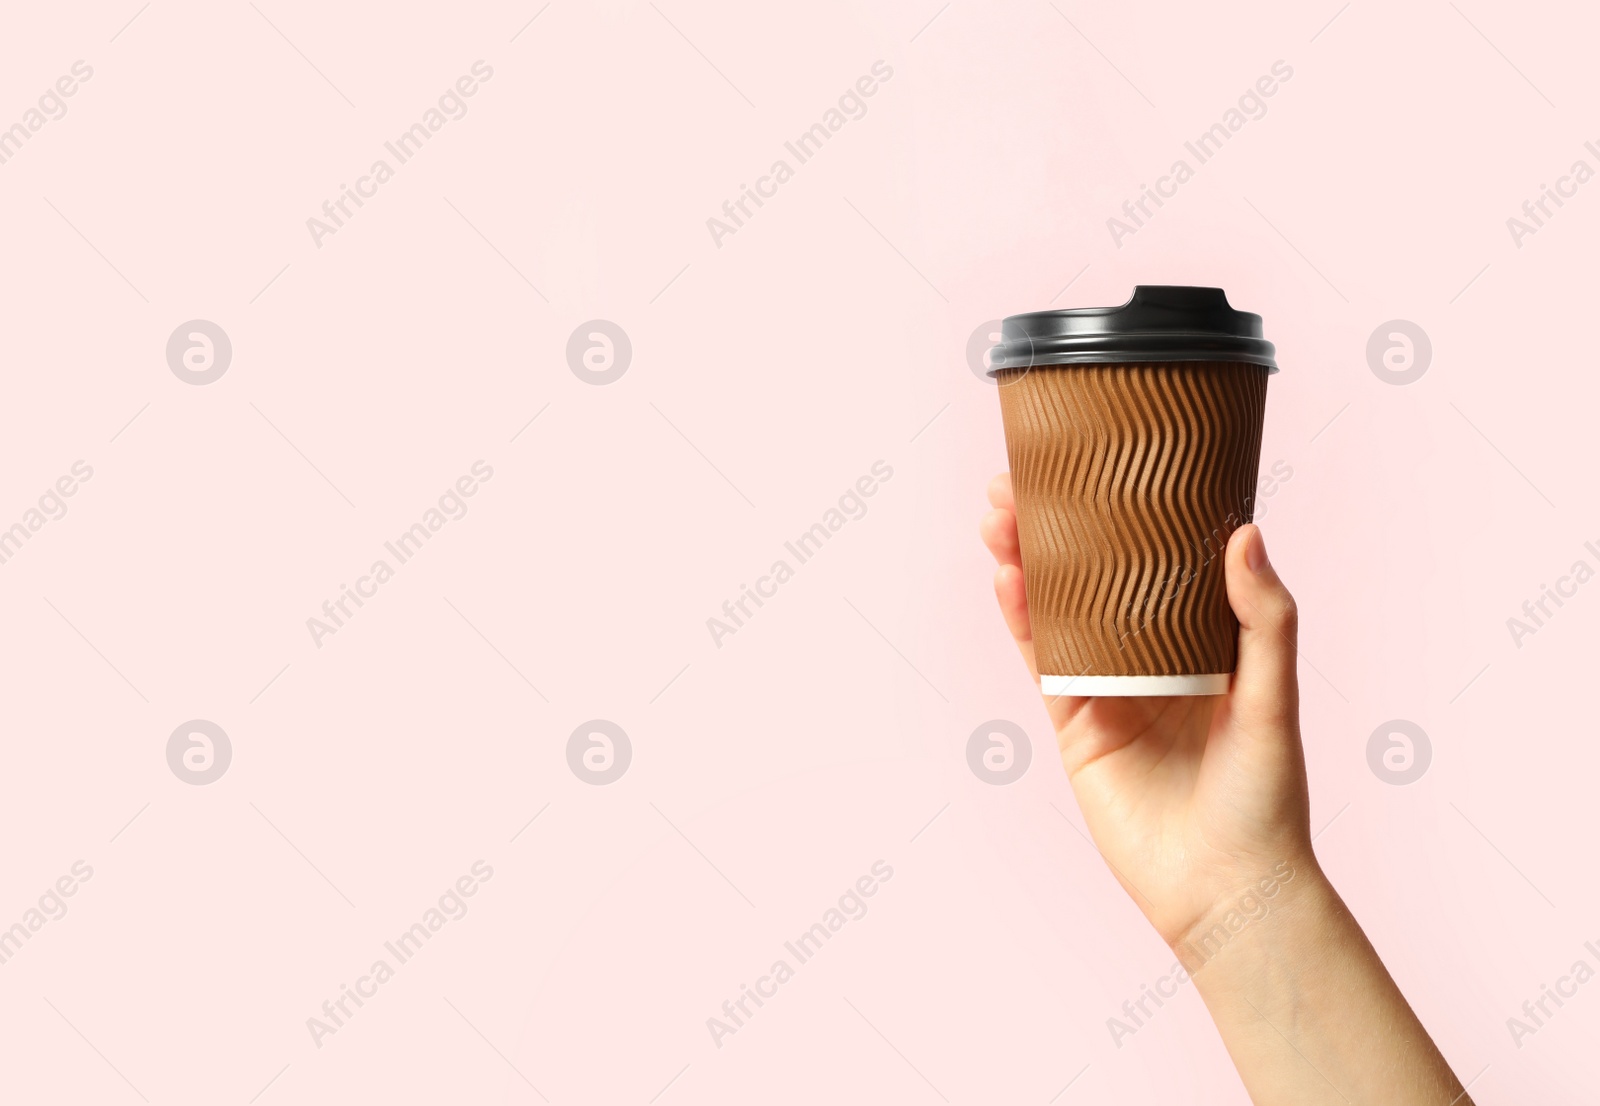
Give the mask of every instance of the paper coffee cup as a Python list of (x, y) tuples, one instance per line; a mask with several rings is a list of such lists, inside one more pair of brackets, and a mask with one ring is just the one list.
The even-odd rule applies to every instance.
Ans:
[(999, 391), (1018, 520), (1022, 563), (1042, 690), (1049, 695), (1197, 695), (1225, 693), (1235, 665), (1238, 627), (1226, 596), (1223, 554), (1231, 532), (1252, 519), (1268, 375), (1277, 371), (1272, 344), (1263, 339), (1260, 316), (1231, 309), (1221, 289), (1141, 285), (1122, 307), (1039, 312), (1006, 318), (989, 369)]

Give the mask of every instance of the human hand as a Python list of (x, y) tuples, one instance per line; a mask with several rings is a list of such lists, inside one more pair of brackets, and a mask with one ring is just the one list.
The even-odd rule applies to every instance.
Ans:
[[(1061, 758), (1094, 841), (1117, 877), (1169, 945), (1178, 946), (1192, 930), (1237, 901), (1287, 863), (1291, 878), (1320, 879), (1310, 843), (1308, 790), (1299, 728), (1295, 603), (1268, 560), (1259, 527), (1247, 524), (1232, 534), (1225, 552), (1227, 595), (1240, 624), (1237, 668), (1226, 695), (1152, 698), (1045, 696), (1045, 703), (1056, 732)], [(991, 509), (982, 520), (980, 534), (999, 564), (993, 582), (1001, 612), (1037, 685), (1038, 681), (1010, 476), (1001, 473), (988, 486)]]

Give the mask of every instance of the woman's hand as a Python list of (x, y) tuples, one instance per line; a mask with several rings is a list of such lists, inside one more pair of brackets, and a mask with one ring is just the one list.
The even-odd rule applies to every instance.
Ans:
[[(1061, 757), (1090, 831), (1105, 859), (1163, 938), (1173, 946), (1268, 879), (1299, 878), (1316, 873), (1310, 840), (1308, 794), (1298, 721), (1295, 603), (1269, 562), (1259, 527), (1248, 525), (1233, 533), (1225, 552), (1227, 592), (1240, 628), (1237, 670), (1226, 695), (1152, 698), (1046, 696), (1045, 703), (1056, 730)], [(992, 510), (981, 521), (982, 538), (999, 563), (993, 582), (1001, 610), (1033, 678), (1038, 683), (1010, 477), (1001, 473), (988, 486)]]
[[(1259, 527), (1247, 524), (1232, 535), (1224, 553), (1228, 599), (1240, 623), (1237, 666), (1226, 695), (1164, 698), (1045, 697), (1067, 774), (1099, 850), (1196, 984), (1254, 1101), (1261, 1104), (1382, 1103), (1423, 1106), (1472, 1106), (1462, 1086), (1395, 985), (1370, 943), (1315, 861), (1310, 842), (1308, 790), (1298, 720), (1296, 606), (1268, 560)], [(988, 487), (992, 509), (981, 522), (982, 536), (999, 563), (994, 582), (1000, 608), (1029, 669), (1038, 683), (1010, 478), (1001, 474)]]

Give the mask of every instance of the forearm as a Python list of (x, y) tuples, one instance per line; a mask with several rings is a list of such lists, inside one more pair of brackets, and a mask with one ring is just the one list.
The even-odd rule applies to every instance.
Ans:
[(1469, 1106), (1471, 1101), (1391, 978), (1356, 921), (1315, 863), (1301, 864), (1294, 879), (1285, 882), (1265, 913), (1219, 942), (1216, 918), (1207, 918), (1173, 947), (1191, 974), (1254, 1101), (1259, 1105), (1381, 1102), (1409, 1106)]

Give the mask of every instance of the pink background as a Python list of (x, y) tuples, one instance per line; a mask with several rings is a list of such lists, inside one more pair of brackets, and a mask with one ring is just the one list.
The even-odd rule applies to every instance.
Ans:
[[(956, 3), (712, 5), (690, 1), (415, 6), (130, 2), (14, 8), (0, 37), (0, 128), (19, 121), (80, 58), (94, 73), (0, 168), (6, 391), (0, 422), (0, 527), (16, 523), (80, 459), (94, 474), (0, 569), (9, 758), (0, 788), (0, 929), (19, 923), (79, 860), (94, 873), (0, 967), (0, 1098), (20, 1102), (1242, 1102), (1246, 1097), (1192, 987), (1118, 1047), (1105, 1023), (1173, 962), (1086, 842), (1039, 703), (993, 610), (988, 559), (974, 532), (986, 479), (1005, 464), (997, 402), (965, 356), (976, 327), (1017, 310), (1122, 303), (1136, 282), (1222, 285), (1278, 345), (1262, 462), (1293, 469), (1263, 510), (1270, 552), (1302, 603), (1304, 719), (1319, 855), (1478, 1102), (1592, 1100), (1600, 983), (1586, 986), (1519, 1049), (1505, 1023), (1600, 940), (1593, 872), (1594, 664), (1600, 583), (1588, 583), (1519, 648), (1505, 624), (1595, 543), (1593, 284), (1600, 183), (1589, 182), (1520, 247), (1505, 222), (1581, 157), (1596, 131), (1592, 17), (1541, 5)], [(894, 871), (849, 923), (720, 1048), (706, 1025), (880, 859)], [(494, 477), (336, 633), (315, 644), (306, 625), (480, 459)], [(846, 526), (720, 647), (706, 625), (880, 459), (894, 471)], [(343, 227), (317, 245), (306, 225), (481, 58), (494, 75)], [(306, 1025), (480, 859), (494, 876), (320, 1048)], [(719, 247), (706, 225), (880, 59), (893, 69), (853, 119)], [(967, 766), (968, 736), (990, 718), (1023, 726), (1035, 758), (1020, 781), (995, 786)], [(568, 368), (568, 336), (594, 318), (620, 325), (634, 352), (620, 380), (596, 387)], [(195, 318), (225, 330), (234, 356), (216, 382), (195, 387), (167, 365), (167, 337)], [(1368, 768), (1368, 737), (1392, 718), (1422, 727), (1433, 758), (1419, 781), (1398, 787)], [(1368, 336), (1394, 318), (1424, 329), (1434, 352), (1420, 380), (1397, 387), (1368, 366)], [(167, 764), (168, 735), (193, 718), (226, 731), (233, 761), (217, 781), (197, 786)], [(626, 731), (633, 761), (607, 786), (568, 768), (568, 735), (593, 718)], [(1184, 150), (1281, 59), (1293, 74), (1204, 166)], [(1182, 157), (1195, 176), (1120, 245), (1106, 222)]]

